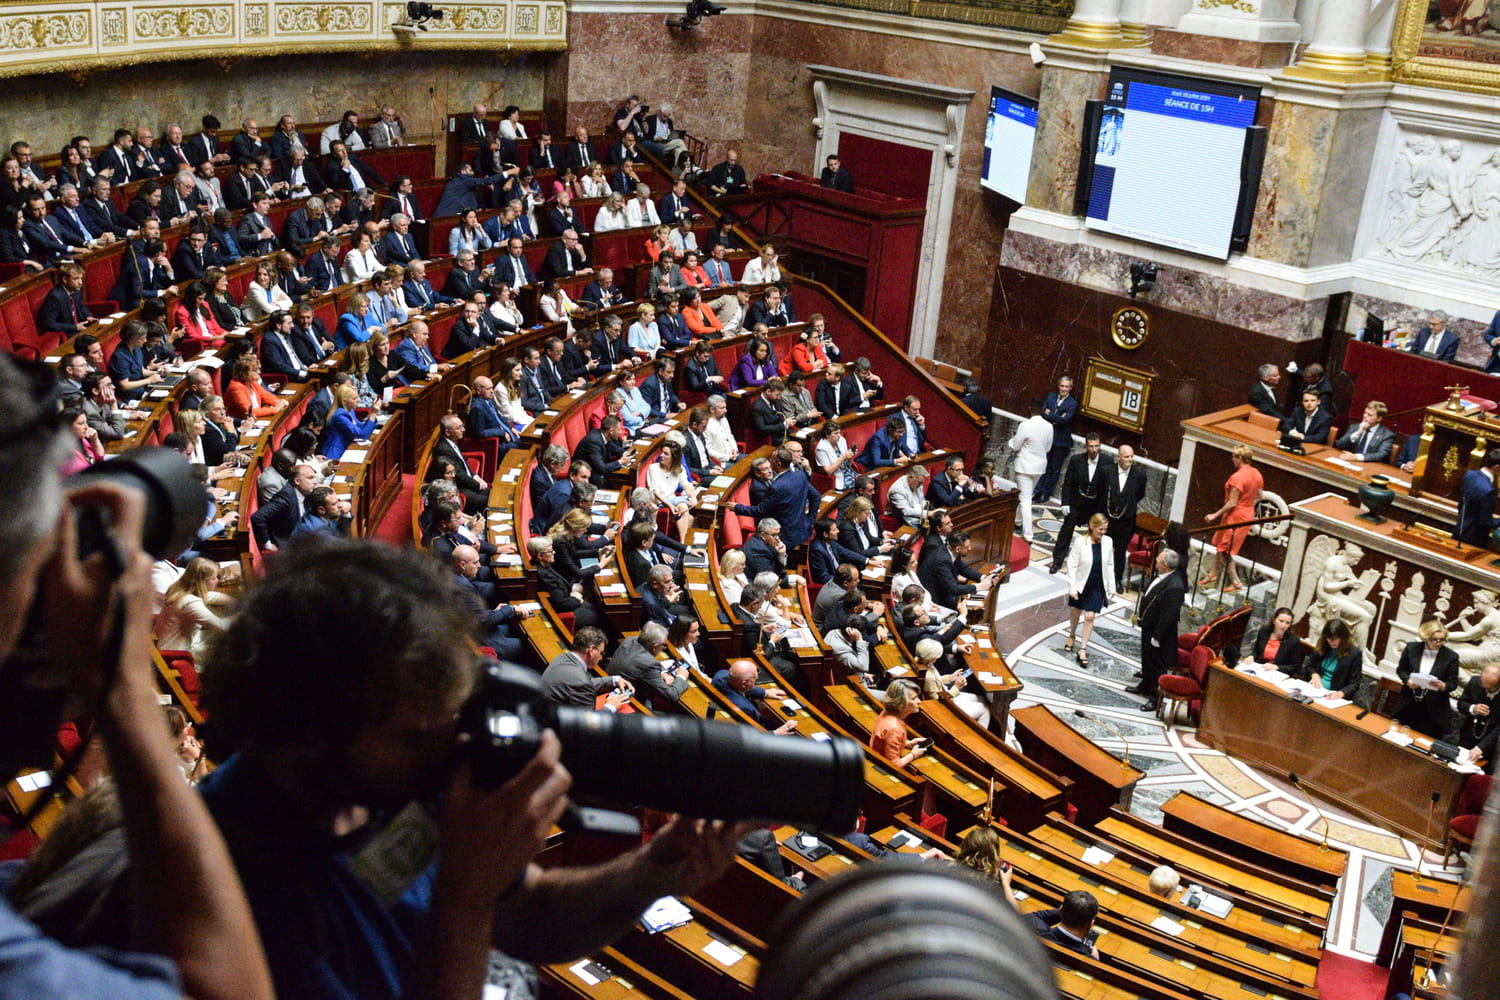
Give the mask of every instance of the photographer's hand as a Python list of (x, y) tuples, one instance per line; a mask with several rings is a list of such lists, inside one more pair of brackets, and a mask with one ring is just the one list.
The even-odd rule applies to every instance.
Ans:
[(433, 892), (434, 903), (425, 928), (425, 940), (418, 949), (419, 963), (411, 981), (413, 998), (434, 998), (480, 994), (485, 980), (497, 901), (508, 888), (536, 878), (530, 863), (566, 805), (571, 776), (560, 762), (561, 744), (551, 731), (546, 731), (536, 756), (513, 778), (495, 790), (474, 788), (468, 761), (453, 778), (443, 799), (439, 851), (440, 861)]
[[(218, 829), (199, 796), (183, 780), (172, 737), (163, 726), (152, 670), (150, 557), (140, 548), (145, 503), (140, 493), (108, 483), (95, 482), (72, 492), (58, 526), (58, 544), (41, 576), (39, 599), (51, 666), (96, 712), (119, 794), (130, 851), (132, 947), (175, 960), (187, 994), (209, 1000), (234, 997), (268, 1000), (274, 995), (259, 937), (238, 877)], [(116, 579), (110, 558), (96, 552), (80, 563), (74, 509), (87, 506), (105, 511), (121, 573)], [(112, 633), (118, 614), (124, 625), (116, 652)], [(117, 652), (118, 671), (106, 660)]]

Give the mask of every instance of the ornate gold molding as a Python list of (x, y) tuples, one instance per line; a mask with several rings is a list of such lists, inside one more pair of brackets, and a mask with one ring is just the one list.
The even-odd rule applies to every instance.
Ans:
[(559, 50), (566, 47), (567, 12), (564, 0), (473, 0), (441, 5), (448, 16), (418, 32), (392, 30), (404, 19), (405, 4), (375, 0), (129, 0), (0, 0), (0, 78), (54, 72), (85, 74), (138, 63), (209, 58), (224, 60), (302, 52), (378, 52), (421, 50)]
[[(1473, 42), (1457, 32), (1447, 33), (1454, 42), (1448, 43), (1425, 32), (1429, 7), (1428, 0), (1401, 0), (1393, 33), (1391, 57), (1391, 76), (1396, 81), (1461, 90), (1495, 94), (1500, 92), (1500, 46), (1485, 42)], [(1472, 51), (1475, 58), (1462, 58), (1466, 51)], [(1444, 55), (1445, 48), (1453, 54)]]

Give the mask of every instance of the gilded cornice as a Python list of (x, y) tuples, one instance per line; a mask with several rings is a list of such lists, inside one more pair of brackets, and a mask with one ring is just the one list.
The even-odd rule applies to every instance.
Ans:
[(486, 50), (504, 52), (558, 50), (566, 47), (567, 12), (565, 0), (477, 0), (434, 4), (447, 13), (443, 20), (430, 22), (424, 32), (401, 28), (406, 4), (379, 0), (105, 0), (72, 3), (65, 0), (0, 0), (0, 78), (62, 71), (79, 76), (127, 65), (175, 60), (216, 59), (228, 64), (241, 58), (315, 52), (356, 52), (368, 54), (417, 50)]

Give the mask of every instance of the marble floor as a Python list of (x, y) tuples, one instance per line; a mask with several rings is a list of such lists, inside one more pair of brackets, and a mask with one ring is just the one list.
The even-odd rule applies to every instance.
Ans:
[[(1140, 632), (1130, 623), (1135, 594), (1123, 594), (1096, 622), (1086, 670), (1063, 648), (1067, 631), (1066, 588), (1061, 576), (1046, 571), (1058, 518), (1043, 513), (1036, 524), (1032, 564), (1006, 584), (998, 600), (995, 640), (1024, 686), (1015, 707), (1043, 703), (1097, 744), (1123, 757), (1127, 741), (1131, 763), (1146, 772), (1135, 793), (1131, 812), (1159, 823), (1162, 804), (1178, 791), (1187, 791), (1252, 818), (1316, 841), (1323, 837), (1323, 821), (1285, 781), (1200, 744), (1184, 711), (1175, 724), (1166, 724), (1153, 713), (1140, 711), (1145, 699), (1126, 692), (1140, 666)], [(1328, 948), (1363, 960), (1372, 958), (1391, 905), (1390, 871), (1419, 866), (1424, 873), (1457, 877), (1459, 868), (1444, 869), (1436, 853), (1420, 851), (1416, 844), (1320, 802), (1328, 821), (1330, 842), (1350, 852), (1350, 865), (1331, 915)]]

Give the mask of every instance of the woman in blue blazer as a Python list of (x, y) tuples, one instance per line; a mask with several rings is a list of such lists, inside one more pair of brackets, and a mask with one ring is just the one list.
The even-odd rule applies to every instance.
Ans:
[(379, 427), (374, 419), (359, 420), (354, 411), (357, 404), (358, 394), (354, 386), (346, 383), (335, 391), (335, 404), (330, 414), (324, 431), (320, 451), (328, 460), (337, 462), (354, 441), (367, 438)]

